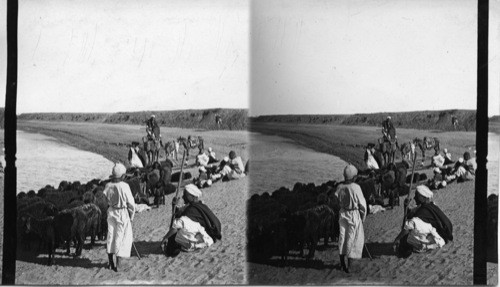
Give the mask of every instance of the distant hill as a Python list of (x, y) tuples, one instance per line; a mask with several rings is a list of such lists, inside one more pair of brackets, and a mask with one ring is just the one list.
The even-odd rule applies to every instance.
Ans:
[(320, 124), (368, 126), (381, 126), (382, 121), (389, 115), (391, 116), (393, 123), (396, 127), (429, 130), (439, 130), (450, 131), (454, 129), (451, 123), (452, 115), (458, 119), (458, 126), (457, 130), (468, 131), (475, 131), (476, 127), (476, 110), (443, 110), (441, 111), (425, 111), (403, 112), (390, 112), (366, 114), (340, 115), (268, 115), (250, 118), (251, 123), (256, 122), (271, 122), (301, 124)]
[(144, 124), (149, 118), (154, 113), (160, 126), (186, 128), (197, 128), (210, 130), (217, 129), (215, 122), (215, 115), (219, 114), (222, 119), (221, 129), (230, 130), (243, 130), (247, 129), (248, 119), (248, 110), (244, 109), (225, 109), (215, 108), (217, 109), (195, 110), (152, 111), (130, 112), (106, 113), (28, 113), (19, 115), (17, 120), (32, 120), (55, 121), (88, 122), (93, 122), (117, 124)]

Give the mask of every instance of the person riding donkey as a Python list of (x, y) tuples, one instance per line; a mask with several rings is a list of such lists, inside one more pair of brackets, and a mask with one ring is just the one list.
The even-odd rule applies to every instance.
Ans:
[(160, 139), (161, 137), (160, 133), (160, 129), (155, 117), (154, 113), (146, 123), (146, 131), (149, 139), (155, 140), (155, 141)]
[(397, 139), (396, 132), (395, 128), (391, 120), (391, 116), (388, 116), (382, 123), (382, 130), (384, 141), (394, 142), (395, 139)]

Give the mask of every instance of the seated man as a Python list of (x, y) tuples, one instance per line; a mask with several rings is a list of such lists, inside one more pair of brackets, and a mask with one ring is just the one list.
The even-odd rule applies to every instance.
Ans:
[(431, 189), (438, 189), (446, 187), (447, 184), (443, 177), (441, 170), (439, 167), (435, 167), (433, 171), (434, 173), (434, 177), (428, 181), (428, 185), (430, 188)]
[(240, 156), (236, 156), (236, 154), (234, 151), (230, 151), (229, 156), (229, 158), (225, 158), (223, 161), (227, 163), (224, 165), (219, 173), (212, 176), (212, 180), (217, 180), (225, 177), (229, 180), (235, 179), (239, 179), (245, 177), (245, 172), (244, 174), (245, 168), (243, 162)]
[[(432, 202), (433, 194), (427, 186), (421, 185), (417, 187), (414, 199), (417, 207), (409, 211), (403, 229), (396, 238), (394, 242), (394, 251), (405, 257), (409, 256), (412, 252), (423, 252), (434, 249), (440, 248), (449, 242), (453, 240), (453, 227), (451, 222), (445, 214)], [(409, 203), (405, 202), (405, 209)]]
[[(193, 184), (187, 184), (184, 189), (183, 198), (185, 205), (177, 208), (174, 221), (171, 228), (164, 237), (161, 243), (162, 249), (167, 256), (175, 257), (182, 251), (188, 252), (211, 246), (217, 239), (221, 240), (221, 225), (219, 220), (207, 206), (201, 202), (200, 198), (203, 193)], [(172, 204), (177, 205), (176, 197)]]
[(463, 158), (459, 158), (459, 160), (455, 165), (452, 174), (446, 177), (446, 181), (450, 182), (456, 179), (459, 181), (463, 181), (474, 180), (475, 178), (475, 171), (477, 167), (477, 165), (475, 161), (475, 158), (471, 158), (469, 152), (465, 152)]

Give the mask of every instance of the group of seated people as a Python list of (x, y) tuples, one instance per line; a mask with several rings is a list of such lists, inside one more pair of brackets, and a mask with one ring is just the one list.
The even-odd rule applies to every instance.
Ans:
[(468, 151), (463, 154), (463, 157), (460, 157), (455, 163), (451, 158), (451, 154), (444, 148), (444, 156), (437, 153), (433, 158), (432, 164), (434, 167), (433, 171), (434, 177), (428, 181), (428, 186), (432, 189), (438, 189), (446, 187), (447, 184), (456, 180), (459, 182), (465, 181), (474, 180), (477, 167), (475, 158), (472, 158)]
[(197, 157), (196, 162), (199, 167), (199, 177), (194, 180), (196, 185), (200, 188), (211, 186), (213, 182), (220, 180), (224, 181), (238, 179), (245, 177), (246, 173), (242, 158), (236, 155), (235, 151), (230, 151), (228, 156), (223, 158), (218, 165), (214, 165), (219, 161), (210, 147), (208, 150), (208, 155), (201, 151)]

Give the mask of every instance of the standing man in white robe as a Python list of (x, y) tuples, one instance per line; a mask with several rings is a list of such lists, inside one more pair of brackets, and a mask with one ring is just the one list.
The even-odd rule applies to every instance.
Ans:
[[(352, 266), (352, 260), (361, 258), (364, 245), (364, 236), (363, 221), (365, 220), (367, 211), (366, 202), (361, 189), (359, 185), (353, 182), (354, 178), (357, 174), (357, 168), (350, 164), (344, 168), (344, 176), (345, 182), (339, 185), (335, 195), (339, 198), (340, 210), (339, 220), (340, 230), (338, 245), (340, 258), (340, 263), (343, 270), (347, 273)], [(346, 265), (345, 258), (347, 255), (348, 261)]]
[[(130, 257), (133, 240), (132, 226), (131, 222), (133, 219), (135, 211), (135, 202), (132, 193), (128, 184), (121, 180), (126, 171), (125, 166), (120, 163), (116, 163), (112, 170), (111, 181), (105, 187), (103, 192), (107, 199), (109, 206), (107, 213), (108, 232), (106, 249), (108, 254), (109, 268), (117, 272), (121, 262), (121, 258), (126, 258)], [(114, 262), (114, 255), (116, 258), (116, 265)]]

